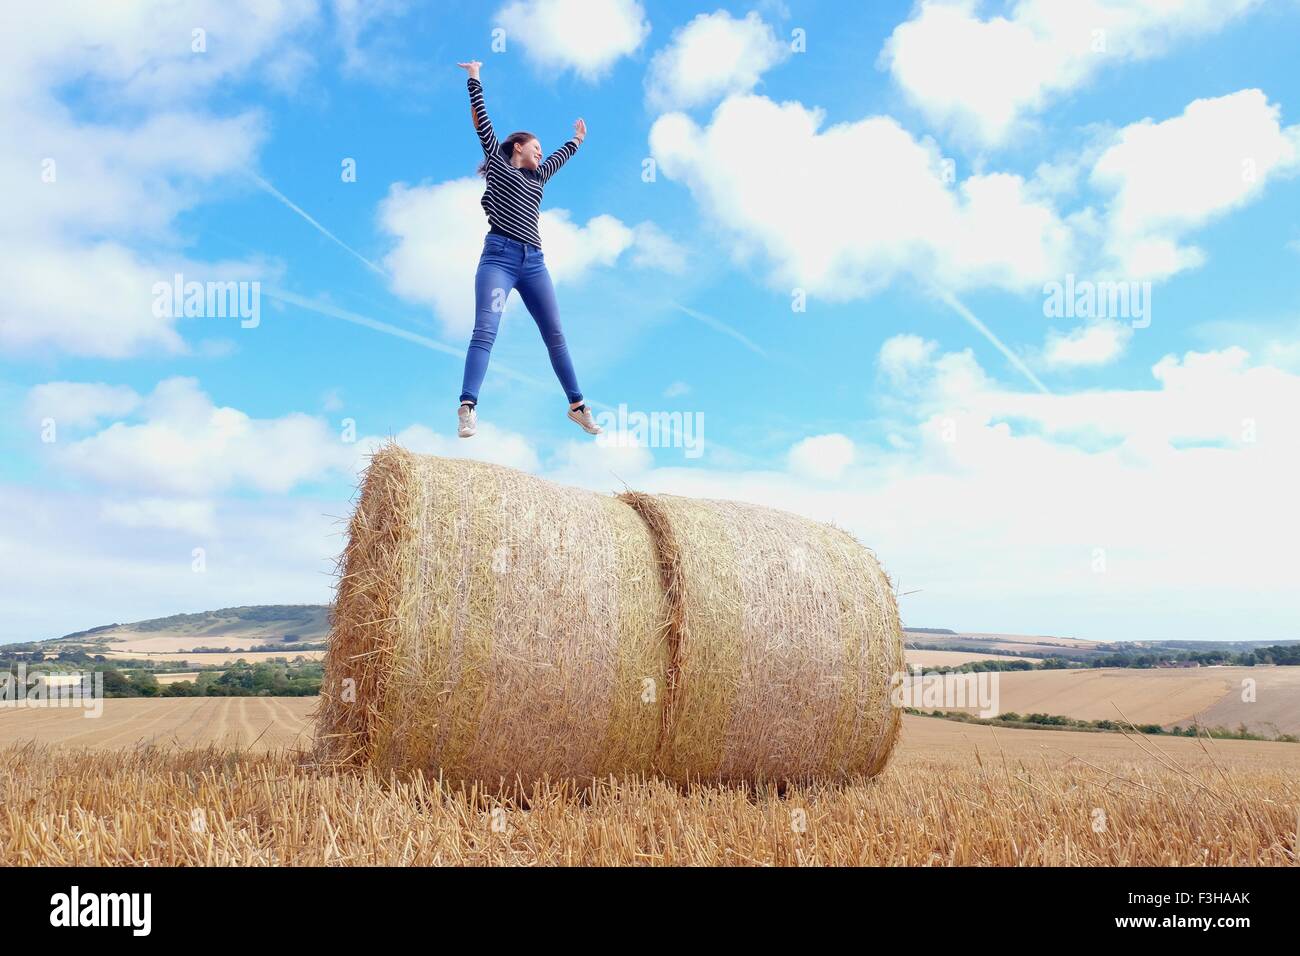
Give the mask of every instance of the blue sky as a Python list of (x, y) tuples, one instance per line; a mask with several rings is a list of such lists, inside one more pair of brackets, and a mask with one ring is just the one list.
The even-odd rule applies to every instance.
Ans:
[[(0, 549), (11, 571), (0, 584), (0, 640), (38, 639), (100, 624), (234, 604), (326, 601), (358, 467), (376, 440), (392, 435), (418, 451), (485, 457), (570, 484), (744, 498), (837, 522), (876, 550), (898, 586), (908, 625), (1110, 638), (1298, 638), (1295, 486), (1300, 478), (1300, 74), (1293, 65), (1300, 6), (1291, 0), (717, 4), (544, 0), (492, 4), (139, 3), (128, 12), (69, 2), (4, 16), (4, 270), (14, 297), (0, 307), (0, 394), (13, 412), (0, 422)], [(499, 135), (528, 128), (550, 152), (585, 118), (588, 140), (546, 188), (541, 232), (580, 382), (601, 411), (680, 412), (704, 424), (699, 456), (672, 440), (592, 442), (570, 422), (535, 327), (513, 298), (480, 399), (481, 434), (456, 440), (455, 414), (484, 220), (464, 75), (457, 60), (480, 58), (487, 106)], [(178, 273), (198, 282), (260, 282), (261, 320), (155, 315), (152, 290)], [(1149, 294), (1149, 314), (1044, 315), (1044, 289), (1068, 280)]]

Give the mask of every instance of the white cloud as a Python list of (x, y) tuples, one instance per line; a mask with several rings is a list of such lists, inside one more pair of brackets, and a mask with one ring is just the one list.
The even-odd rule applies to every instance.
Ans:
[(653, 469), (654, 454), (633, 432), (621, 432), (609, 428), (593, 440), (567, 441), (559, 447), (545, 474), (547, 478), (561, 483), (602, 490), (624, 490), (624, 484), (634, 485)]
[[(941, 159), (932, 143), (919, 142), (890, 117), (876, 116), (819, 130), (825, 114), (796, 102), (776, 103), (762, 96), (744, 95), (725, 99), (704, 128), (681, 112), (659, 117), (650, 133), (650, 148), (664, 176), (687, 184), (702, 212), (729, 237), (734, 255), (742, 261), (761, 255), (773, 264), (769, 280), (773, 288), (802, 288), (810, 294), (841, 301), (867, 294), (903, 275), (956, 290), (979, 286), (1025, 290), (1064, 271), (1072, 249), (1072, 233), (1049, 204), (1032, 196), (1021, 177), (995, 173), (970, 176), (954, 188), (945, 181)], [(835, 178), (835, 188), (827, 189), (829, 171), (842, 169), (846, 161), (857, 164), (854, 176)], [(739, 162), (759, 141), (765, 145), (760, 162)]]
[(687, 268), (687, 250), (651, 221), (644, 221), (633, 228), (633, 245), (631, 259), (632, 264), (639, 268), (655, 269), (672, 274), (682, 274)]
[[(836, 523), (876, 550), (897, 584), (921, 591), (903, 600), (904, 619), (911, 624), (1030, 633), (1065, 633), (1096, 639), (1236, 636), (1274, 639), (1293, 632), (1298, 624), (1291, 545), (1300, 533), (1300, 512), (1288, 505), (1300, 480), (1300, 430), (1291, 411), (1300, 403), (1300, 376), (1256, 363), (1241, 349), (1166, 357), (1152, 368), (1151, 388), (1045, 395), (1008, 390), (991, 380), (969, 352), (943, 353), (932, 343), (894, 343), (889, 351), (911, 370), (892, 428), (898, 440), (856, 449), (853, 461), (812, 487), (793, 459), (789, 472), (658, 468), (639, 475), (634, 486), (645, 490), (752, 501)], [(1099, 556), (1106, 570), (1093, 571)]]
[(342, 390), (336, 387), (326, 390), (321, 397), (321, 406), (324, 411), (329, 412), (336, 412), (342, 410), (345, 406), (342, 396)]
[(1249, 89), (1217, 98), (1194, 100), (1180, 115), (1158, 123), (1148, 119), (1126, 126), (1096, 162), (1091, 175), (1092, 186), (1113, 195), (1107, 209), (1108, 251), (1117, 268), (1130, 278), (1160, 279), (1204, 262), (1204, 253), (1196, 247), (1179, 245), (1184, 234), (1258, 197), (1271, 179), (1295, 174), (1300, 168), (1300, 125), (1281, 127), (1279, 106), (1270, 104), (1260, 90)]
[(1095, 323), (1079, 326), (1063, 334), (1057, 331), (1049, 332), (1042, 359), (1049, 368), (1061, 368), (1102, 365), (1114, 360), (1122, 353), (1132, 335), (1132, 327), (1110, 320), (1103, 320)]
[(1093, 76), (1120, 63), (1158, 56), (1179, 40), (1212, 32), (1260, 4), (1260, 0), (1069, 0), (1017, 0), (1006, 14), (981, 18), (976, 0), (922, 0), (913, 17), (896, 28), (879, 56), (907, 97), (932, 121), (988, 146), (1006, 142), (1025, 119), (1038, 113), (1053, 100), (1089, 82)]
[(578, 280), (595, 266), (612, 266), (622, 253), (632, 247), (636, 237), (635, 232), (612, 215), (601, 214), (591, 217), (584, 226), (572, 222), (567, 209), (551, 209), (541, 213), (539, 227), (549, 272), (556, 282), (572, 282)]
[[(334, 560), (343, 546), (345, 526), (334, 516), (347, 514), (347, 501), (266, 497), (255, 500), (229, 499), (216, 505), (206, 520), (202, 504), (191, 502), (172, 514), (172, 502), (133, 506), (129, 499), (102, 501), (100, 495), (9, 485), (0, 488), (0, 563), (7, 569), (0, 590), (6, 613), (3, 640), (39, 640), (90, 627), (234, 605), (284, 603), (324, 603), (330, 601)], [(193, 549), (204, 548), (204, 571), (195, 572)]]
[[(42, 490), (8, 486), (0, 496), (0, 559), (8, 569), (0, 595), (12, 612), (5, 621), (9, 639), (45, 638), (89, 626), (238, 604), (328, 602), (334, 559), (343, 546), (348, 500), (312, 500), (285, 493), (328, 480), (350, 487), (382, 438), (368, 435), (347, 443), (324, 420), (297, 413), (262, 419), (214, 403), (192, 379), (171, 378), (143, 397), (130, 388), (93, 383), (53, 382), (29, 390), (24, 405), (28, 413), (55, 410), (62, 418), (57, 442), (42, 446), (51, 479)], [(398, 442), (418, 453), (477, 458), (529, 471), (539, 471), (539, 456), (528, 437), (483, 422), (475, 439), (465, 441), (415, 424), (397, 433)], [(194, 548), (204, 549), (205, 570), (196, 574), (192, 565)], [(59, 490), (61, 476), (83, 491)], [(120, 415), (128, 418), (101, 428), (101, 420)], [(77, 438), (77, 426), (92, 432)]]
[(663, 397), (668, 398), (673, 398), (682, 396), (687, 394), (691, 391), (691, 387), (687, 383), (679, 381), (675, 381), (668, 386), (663, 392)]
[(507, 48), (516, 44), (522, 47), (529, 60), (543, 70), (570, 69), (586, 80), (595, 81), (608, 71), (619, 58), (635, 53), (651, 30), (642, 5), (634, 0), (514, 0), (498, 12), (495, 22), (504, 29)]
[(752, 10), (742, 19), (735, 19), (724, 9), (710, 14), (702, 13), (675, 32), (669, 45), (654, 55), (646, 79), (648, 107), (657, 111), (696, 107), (729, 95), (752, 90), (766, 71), (789, 55), (789, 48), (778, 40), (771, 26)]
[(343, 54), (343, 68), (345, 72), (385, 78), (393, 75), (395, 59), (389, 35), (374, 36), (377, 25), (405, 14), (409, 7), (409, 0), (332, 0), (336, 35)]
[[(880, 496), (915, 519), (909, 531), (931, 541), (930, 567), (947, 566), (948, 585), (964, 590), (963, 577), (1012, 602), (1032, 591), (1083, 603), (1089, 594), (1103, 595), (1133, 615), (1120, 636), (1136, 636), (1153, 623), (1167, 635), (1211, 636), (1217, 620), (1227, 626), (1227, 609), (1251, 605), (1272, 621), (1294, 614), (1293, 602), (1283, 603), (1289, 559), (1283, 551), (1299, 529), (1300, 516), (1282, 504), (1300, 475), (1298, 431), (1286, 410), (1300, 400), (1300, 377), (1251, 363), (1243, 349), (1165, 357), (1151, 369), (1158, 388), (1045, 396), (1008, 392), (991, 385), (933, 392), (929, 411), (918, 414), (919, 449), (891, 463), (892, 479), (879, 489)], [(1099, 547), (1108, 558), (1106, 574), (1093, 574), (1090, 560)], [(993, 568), (977, 569), (981, 554), (998, 556)], [(955, 422), (955, 437), (945, 441), (942, 423)], [(1142, 615), (1146, 605), (1163, 607), (1160, 615)], [(1075, 607), (1080, 618), (1104, 619)]]
[(38, 385), (29, 390), (26, 402), (28, 417), (35, 422), (51, 417), (58, 426), (77, 428), (91, 425), (102, 419), (123, 416), (137, 409), (143, 400), (132, 388), (101, 383), (84, 383), (61, 381)]
[(928, 363), (936, 347), (935, 343), (913, 334), (898, 334), (888, 339), (883, 343), (878, 356), (878, 364), (882, 372), (893, 381), (899, 381), (906, 378), (918, 368)]
[[(474, 459), (532, 472), (539, 469), (538, 453), (532, 443), (525, 437), (485, 421), (480, 421), (475, 435), (470, 439), (462, 439), (455, 435), (436, 432), (424, 425), (411, 425), (394, 436), (397, 443), (415, 453)], [(369, 441), (370, 447), (375, 445), (374, 439)]]
[[(51, 349), (70, 355), (106, 358), (123, 358), (146, 353), (178, 354), (188, 351), (174, 314), (156, 314), (154, 288), (157, 283), (173, 284), (177, 273), (188, 281), (270, 281), (282, 272), (281, 266), (255, 262), (196, 262), (179, 255), (144, 256), (117, 242), (87, 242), (64, 238), (23, 237), (0, 230), (0, 283), (10, 292), (0, 304), (0, 350), (24, 356)], [(205, 331), (239, 330), (239, 318), (213, 316), (186, 320)]]
[[(319, 12), (316, 0), (194, 0), (183, 5), (164, 0), (139, 0), (130, 4), (105, 5), (97, 0), (69, 0), (44, 6), (37, 17), (19, 5), (7, 4), (0, 13), (0, 58), (7, 81), (23, 83), (20, 95), (53, 88), (58, 80), (91, 78), (112, 84), (115, 99), (124, 98), (137, 102), (178, 102), (229, 77), (258, 75), (288, 46), (286, 39), (303, 44), (307, 38), (301, 31), (313, 25)], [(196, 30), (203, 30), (204, 49), (197, 50)]]
[[(487, 226), (479, 202), (484, 186), (481, 178), (464, 178), (431, 185), (413, 187), (395, 183), (377, 210), (380, 226), (395, 242), (382, 264), (390, 275), (394, 293), (432, 307), (447, 330), (461, 335), (472, 329), (474, 321), (474, 278)], [(673, 265), (679, 253), (674, 244), (650, 222), (631, 228), (607, 213), (593, 216), (583, 225), (573, 222), (567, 209), (547, 209), (541, 213), (539, 225), (547, 267), (556, 284), (578, 282), (594, 268), (614, 265), (625, 252), (631, 251), (635, 264), (664, 269)], [(505, 313), (524, 308), (517, 295), (510, 295)]]
[[(48, 6), (36, 19), (8, 4), (0, 15), (0, 103), (0, 180), (11, 185), (0, 226), (0, 279), (11, 292), (0, 309), (0, 350), (24, 355), (51, 348), (77, 355), (117, 358), (153, 351), (178, 352), (185, 348), (172, 318), (155, 316), (150, 309), (152, 284), (181, 271), (232, 269), (232, 264), (195, 264), (172, 250), (182, 244), (173, 227), (178, 214), (198, 204), (201, 188), (250, 168), (265, 134), (263, 115), (254, 109), (223, 117), (204, 110), (201, 98), (222, 79), (263, 75), (262, 65), (296, 49), (295, 40), (317, 13), (313, 0), (292, 0), (268, 5), (246, 0), (178, 5), (160, 0), (113, 7), (76, 1)], [(57, 97), (69, 84), (77, 84), (79, 108), (85, 115), (121, 115), (117, 123), (83, 119)], [(192, 50), (194, 29), (206, 30), (207, 50)], [(255, 264), (233, 264), (241, 272), (256, 268)]]
[(409, 187), (401, 183), (393, 184), (378, 210), (379, 226), (397, 241), (382, 263), (392, 278), (392, 289), (400, 296), (432, 306), (445, 326), (457, 332), (472, 329), (474, 318), (473, 279), (486, 228), (480, 202), (484, 181), (476, 178), (464, 178), (429, 186)]
[(1284, 340), (1273, 339), (1266, 343), (1262, 350), (1262, 359), (1268, 364), (1300, 373), (1300, 340), (1296, 339)]
[[(787, 471), (656, 467), (650, 450), (572, 440), (547, 459), (523, 436), (489, 429), (468, 442), (412, 426), (397, 438), (418, 452), (480, 456), (550, 478), (605, 491), (636, 489), (752, 501), (834, 522), (876, 550), (897, 582), (916, 590), (902, 606), (908, 623), (1023, 632), (1063, 631), (1096, 639), (1234, 636), (1276, 638), (1295, 629), (1294, 564), (1288, 549), (1300, 533), (1300, 513), (1288, 505), (1300, 480), (1300, 375), (1258, 363), (1240, 347), (1166, 357), (1153, 366), (1148, 387), (1046, 395), (1011, 390), (991, 379), (969, 351), (943, 352), (931, 341), (901, 334), (883, 345), (878, 364), (897, 379), (884, 443), (858, 445), (840, 433), (808, 436), (790, 448)], [(304, 457), (328, 473), (348, 477), (375, 439), (344, 447), (319, 422), (304, 443), (278, 428), (305, 416), (258, 420), (216, 405), (186, 380), (171, 380), (137, 404), (138, 425), (105, 427), (85, 449), (103, 468), (80, 468), (74, 473), (117, 489), (108, 503), (13, 488), (0, 498), (0, 559), (14, 572), (4, 586), (42, 613), (13, 615), (14, 635), (49, 636), (67, 616), (66, 581), (78, 581), (77, 607), (108, 609), (73, 623), (86, 626), (186, 609), (327, 598), (329, 561), (342, 545), (339, 523), (321, 517), (348, 513), (344, 501), (217, 500), (204, 529), (206, 494), (288, 485), (290, 476), (269, 479), (261, 470), (278, 458), (307, 482)], [(130, 396), (80, 397), (84, 419)], [(207, 550), (207, 575), (190, 571), (190, 551), (198, 545)], [(173, 521), (160, 498), (189, 502)], [(127, 439), (130, 426), (151, 434)], [(1092, 570), (1100, 553), (1106, 571)]]
[(241, 488), (276, 493), (333, 476), (345, 476), (353, 469), (359, 453), (354, 445), (343, 442), (324, 420), (296, 412), (275, 419), (256, 419), (237, 409), (214, 404), (194, 379), (177, 377), (164, 380), (136, 407), (137, 422), (117, 421), (87, 437), (60, 440), (47, 447), (54, 466), (110, 487), (183, 496), (200, 496)]
[[(275, 418), (255, 418), (236, 408), (216, 405), (193, 378), (174, 377), (161, 381), (147, 397), (123, 386), (55, 381), (29, 389), (26, 404), (29, 416), (54, 416), (65, 429), (47, 449), (53, 466), (106, 487), (138, 493), (134, 500), (121, 499), (105, 512), (121, 522), (159, 515), (169, 501), (243, 490), (277, 494), (320, 481), (352, 478), (384, 438), (366, 435), (347, 442), (325, 419), (295, 412)], [(538, 453), (528, 438), (483, 421), (474, 440), (463, 440), (416, 423), (397, 433), (396, 441), (418, 453), (475, 458), (529, 471), (538, 470)], [(121, 419), (87, 435), (76, 436), (76, 426), (91, 427), (110, 417)]]
[[(1272, 454), (1295, 455), (1290, 467), (1300, 464), (1300, 445), (1288, 450), (1283, 443), (1299, 429), (1283, 411), (1300, 399), (1300, 377), (1266, 364), (1254, 363), (1246, 349), (1231, 347), (1222, 350), (1165, 356), (1150, 369), (1158, 388), (1095, 390), (1065, 394), (1022, 393), (1006, 390), (987, 377), (968, 352), (940, 354), (930, 365), (917, 370), (912, 381), (919, 399), (911, 405), (918, 420), (930, 422), (943, 415), (973, 422), (981, 429), (1019, 439), (1019, 433), (1004, 424), (1013, 421), (1032, 425), (1021, 447), (1046, 435), (1068, 447), (1081, 436), (1109, 439), (1128, 468), (1157, 467), (1181, 453), (1180, 444), (1212, 444), (1219, 450), (1235, 450), (1251, 456), (1252, 466)], [(950, 460), (979, 450), (976, 444), (944, 451), (937, 440), (931, 447)], [(1268, 452), (1256, 447), (1251, 434), (1269, 434)]]
[[(1091, 276), (1153, 282), (1203, 262), (1202, 251), (1183, 242), (1189, 232), (1260, 197), (1268, 183), (1300, 171), (1300, 124), (1282, 127), (1279, 108), (1256, 89), (1192, 103), (1177, 118), (1133, 123), (1104, 140), (1097, 136), (1074, 161), (1040, 165), (1031, 179), (990, 170), (951, 183), (934, 142), (916, 139), (890, 117), (874, 116), (821, 129), (824, 111), (754, 95), (729, 96), (703, 126), (682, 112), (661, 115), (650, 131), (650, 150), (664, 176), (688, 186), (703, 217), (722, 233), (736, 262), (771, 264), (766, 280), (773, 289), (798, 289), (835, 302), (866, 296), (903, 278), (952, 293), (987, 287), (1022, 293), (1084, 267)], [(1055, 204), (1072, 192), (1084, 169), (1104, 206), (1085, 206), (1065, 218)], [(824, 170), (842, 163), (855, 156), (858, 174), (827, 190)], [(759, 139), (768, 146), (761, 163), (738, 163), (734, 160)], [(1101, 345), (1101, 333), (1093, 332), (1090, 344)]]
[(101, 517), (105, 522), (133, 529), (152, 528), (185, 532), (201, 536), (210, 536), (217, 532), (215, 503), (208, 500), (147, 497), (135, 499), (107, 500), (101, 506)]
[(856, 454), (853, 441), (842, 434), (834, 433), (809, 437), (801, 440), (789, 450), (788, 459), (791, 470), (806, 477), (821, 480), (838, 480), (854, 461)]
[(0, 100), (0, 127), (10, 134), (10, 145), (0, 157), (0, 168), (11, 183), (27, 183), (29, 188), (11, 191), (6, 200), (9, 214), (0, 229), (46, 238), (63, 235), (87, 239), (106, 236), (166, 239), (174, 216), (195, 204), (197, 188), (218, 178), (248, 169), (265, 135), (264, 120), (255, 110), (224, 118), (201, 112), (162, 112), (133, 125), (116, 126), (78, 122), (61, 104), (51, 101), (30, 107)]

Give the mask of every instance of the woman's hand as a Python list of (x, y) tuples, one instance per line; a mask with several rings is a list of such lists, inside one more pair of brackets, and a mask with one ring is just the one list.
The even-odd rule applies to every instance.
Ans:
[(580, 118), (575, 121), (574, 128), (575, 131), (573, 139), (581, 146), (586, 134), (586, 125), (584, 119)]
[(481, 61), (472, 60), (468, 62), (459, 62), (457, 65), (461, 68), (466, 69), (470, 78), (479, 79), (479, 72), (482, 65)]

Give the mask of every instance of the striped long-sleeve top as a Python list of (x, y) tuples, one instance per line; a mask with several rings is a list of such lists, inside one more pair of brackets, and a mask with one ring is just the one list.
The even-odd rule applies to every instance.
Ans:
[(470, 76), (467, 83), (477, 131), (486, 159), (486, 187), (481, 202), (492, 230), (540, 248), (541, 242), (538, 227), (540, 204), (545, 183), (578, 150), (577, 140), (570, 139), (543, 161), (538, 169), (531, 170), (514, 167), (503, 154), (486, 111), (480, 80)]

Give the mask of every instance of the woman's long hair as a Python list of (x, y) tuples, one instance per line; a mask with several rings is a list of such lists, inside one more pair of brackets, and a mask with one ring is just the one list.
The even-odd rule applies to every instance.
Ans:
[[(509, 163), (513, 155), (515, 144), (525, 143), (536, 138), (533, 134), (527, 131), (516, 131), (499, 144), (499, 152), (504, 161)], [(485, 177), (488, 163), (485, 158), (479, 165), (477, 171), (479, 175)]]

